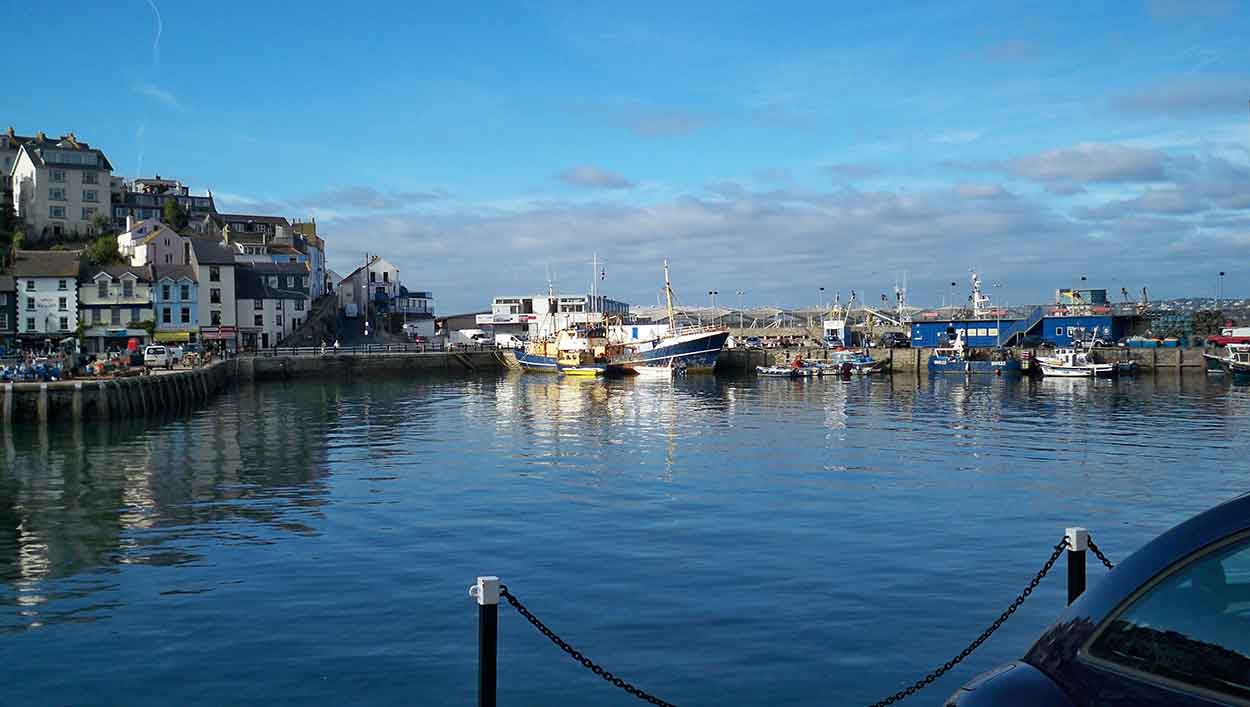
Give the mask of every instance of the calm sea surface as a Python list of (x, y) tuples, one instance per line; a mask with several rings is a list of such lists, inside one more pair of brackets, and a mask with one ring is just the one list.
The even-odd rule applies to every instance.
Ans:
[[(23, 429), (0, 439), (0, 665), (5, 666), (4, 705), (469, 705), (475, 701), (476, 609), (466, 590), (478, 574), (495, 574), (566, 639), (619, 675), (681, 705), (852, 704), (874, 701), (941, 664), (989, 624), (1038, 569), (1067, 524), (1084, 524), (1116, 560), (1185, 517), (1250, 488), (1250, 389), (1174, 375), (1128, 381), (791, 381), (694, 377), (676, 382), (590, 381), (514, 375), (498, 378), (275, 384), (240, 388), (190, 416), (141, 424)], [(561, 654), (506, 605), (500, 608), (500, 704), (512, 705), (623, 705), (635, 703)], [(1064, 578), (1059, 570), (973, 659), (906, 704), (937, 704), (962, 682), (996, 663), (1017, 657), (1064, 604)]]

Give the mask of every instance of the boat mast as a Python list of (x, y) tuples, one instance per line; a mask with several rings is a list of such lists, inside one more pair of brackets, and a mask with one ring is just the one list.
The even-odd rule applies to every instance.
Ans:
[(667, 261), (666, 258), (663, 262), (664, 281), (667, 312), (671, 332), (676, 329), (672, 300), (672, 292)]

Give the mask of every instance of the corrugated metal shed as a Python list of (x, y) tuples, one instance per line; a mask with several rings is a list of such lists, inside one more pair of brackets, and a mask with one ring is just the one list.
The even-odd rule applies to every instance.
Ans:
[(952, 327), (957, 331), (962, 331), (967, 345), (978, 348), (999, 346), (1000, 329), (1005, 328), (1016, 321), (1015, 319), (1003, 319), (1001, 320), (966, 320), (913, 322), (911, 331), (913, 347), (937, 347), (945, 344), (948, 328)]

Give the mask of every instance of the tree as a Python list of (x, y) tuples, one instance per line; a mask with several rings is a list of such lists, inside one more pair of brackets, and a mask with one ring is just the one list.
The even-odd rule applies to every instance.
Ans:
[(106, 216), (101, 214), (96, 216), (91, 220), (98, 234), (115, 234), (116, 231), (111, 220)]
[(124, 262), (119, 252), (116, 237), (108, 234), (97, 237), (85, 250), (85, 257), (88, 263), (98, 266), (120, 264)]
[(188, 227), (189, 217), (187, 213), (181, 206), (176, 199), (170, 197), (165, 200), (163, 206), (163, 221), (177, 232), (180, 232)]

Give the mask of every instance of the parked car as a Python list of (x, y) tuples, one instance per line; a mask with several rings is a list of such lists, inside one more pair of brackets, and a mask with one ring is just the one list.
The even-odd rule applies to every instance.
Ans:
[(1246, 704), (1250, 697), (1250, 493), (1220, 505), (1174, 527), (1132, 554), (1069, 607), (1043, 634), (1020, 660), (1000, 666), (972, 680), (948, 699), (947, 707), (1147, 707)]
[(756, 349), (764, 347), (760, 337), (754, 336), (744, 338), (743, 347)]
[(143, 354), (143, 365), (150, 368), (162, 368), (169, 369), (173, 367), (175, 360), (170, 349), (162, 345), (150, 345), (145, 348)]
[(910, 348), (911, 344), (911, 339), (907, 334), (900, 332), (885, 332), (880, 335), (879, 345), (883, 348)]

